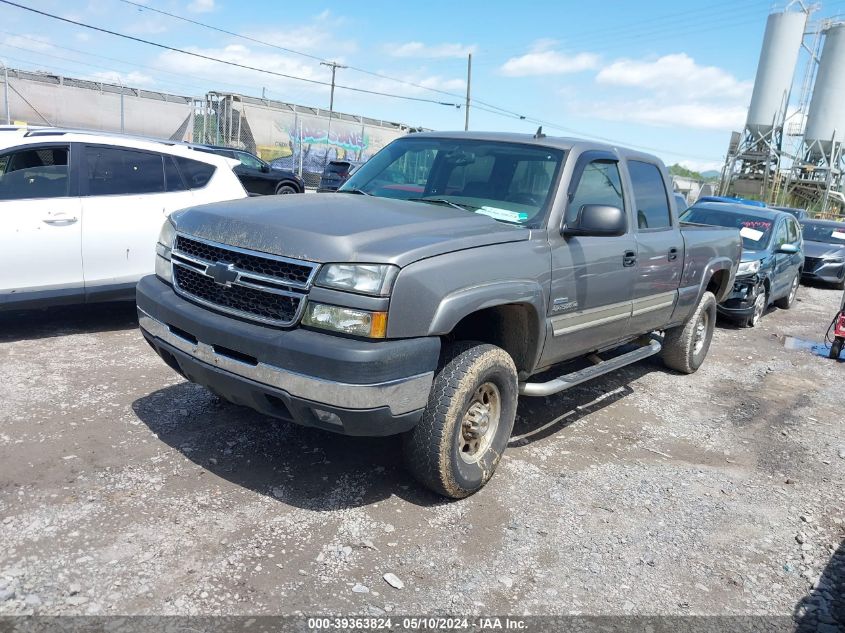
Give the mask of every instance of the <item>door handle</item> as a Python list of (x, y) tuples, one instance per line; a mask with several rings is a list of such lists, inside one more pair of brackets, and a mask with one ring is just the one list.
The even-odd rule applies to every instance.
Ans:
[(626, 251), (623, 256), (623, 267), (631, 267), (635, 265), (637, 260), (637, 256), (635, 251)]
[(674, 261), (677, 259), (678, 255), (678, 250), (676, 247), (672, 247), (669, 251), (668, 256), (668, 260), (670, 261)]
[(58, 213), (50, 217), (42, 219), (44, 223), (52, 225), (68, 225), (76, 223), (79, 219), (75, 216), (69, 217), (63, 213)]

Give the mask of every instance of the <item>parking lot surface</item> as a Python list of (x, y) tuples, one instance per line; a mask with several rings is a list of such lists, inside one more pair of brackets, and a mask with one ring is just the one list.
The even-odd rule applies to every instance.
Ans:
[[(708, 360), (697, 373), (686, 377), (665, 370), (658, 360), (647, 361), (554, 397), (521, 400), (513, 439), (492, 482), (478, 494), (463, 501), (445, 501), (423, 490), (404, 472), (396, 438), (348, 438), (287, 424), (223, 402), (173, 373), (140, 338), (132, 305), (112, 305), (0, 316), (0, 613), (83, 614), (503, 613), (524, 614), (797, 614), (809, 627), (834, 622), (842, 600), (845, 517), (845, 431), (842, 424), (845, 365), (825, 358), (819, 344), (838, 306), (840, 291), (804, 286), (792, 311), (772, 310), (754, 330), (719, 323)], [(388, 584), (383, 575), (395, 574), (403, 588)]]

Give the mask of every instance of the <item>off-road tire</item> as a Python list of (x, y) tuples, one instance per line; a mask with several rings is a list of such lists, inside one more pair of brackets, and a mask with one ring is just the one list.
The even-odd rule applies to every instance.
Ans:
[(829, 358), (838, 360), (840, 356), (842, 350), (843, 344), (843, 338), (836, 337), (833, 342), (829, 354)]
[[(438, 494), (456, 499), (467, 497), (482, 488), (492, 476), (508, 443), (515, 419), (518, 396), (517, 372), (511, 356), (502, 349), (493, 345), (475, 342), (458, 342), (444, 346), (426, 407), (421, 420), (416, 427), (403, 436), (403, 451), (407, 468), (420, 483)], [(493, 383), (498, 390), (500, 403), (498, 423), (486, 449), (478, 453), (478, 462), (467, 463), (461, 455), (460, 448), (464, 418), (475, 394), (485, 383)]]
[(293, 186), (289, 184), (280, 184), (275, 191), (276, 195), (281, 195), (294, 194), (298, 193), (297, 189)]
[(665, 332), (661, 354), (664, 364), (668, 367), (681, 373), (690, 374), (696, 371), (704, 361), (711, 343), (717, 315), (716, 307), (717, 303), (713, 292), (706, 291), (702, 296), (693, 314), (683, 325), (670, 329)]
[(785, 296), (775, 301), (775, 306), (781, 309), (788, 310), (794, 305), (797, 294), (798, 287), (800, 284), (800, 271), (791, 283), (789, 293)]

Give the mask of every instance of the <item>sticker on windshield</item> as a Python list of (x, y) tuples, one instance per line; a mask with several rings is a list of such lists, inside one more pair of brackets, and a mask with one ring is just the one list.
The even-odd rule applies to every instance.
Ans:
[(747, 227), (743, 227), (740, 231), (740, 235), (744, 238), (750, 239), (754, 241), (759, 241), (764, 236), (764, 232), (760, 231)]
[(528, 214), (523, 212), (516, 212), (505, 209), (487, 206), (482, 206), (474, 212), (489, 216), (494, 219), (510, 222), (520, 222), (528, 219)]
[(845, 240), (845, 232), (839, 231), (834, 231), (831, 233), (831, 237), (842, 240)]

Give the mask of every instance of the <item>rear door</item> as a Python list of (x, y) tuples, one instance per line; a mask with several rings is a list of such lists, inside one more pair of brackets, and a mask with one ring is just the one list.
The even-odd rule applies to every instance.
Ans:
[(76, 184), (71, 176), (71, 170), (77, 162), (77, 154), (68, 143), (46, 143), (8, 149), (0, 153), (0, 303), (33, 292), (53, 294), (81, 294), (83, 289), (83, 276), (81, 250), (81, 211)]
[(683, 241), (676, 218), (671, 211), (669, 191), (661, 169), (657, 164), (639, 160), (626, 160), (630, 181), (636, 221), (637, 264), (632, 296), (633, 308), (628, 331), (631, 336), (662, 328), (669, 322), (677, 299), (677, 291), (680, 284), (684, 256)]
[(166, 216), (173, 211), (192, 205), (193, 199), (171, 156), (156, 152), (122, 147), (98, 145), (85, 145), (83, 161), (83, 199), (82, 248), (86, 294), (93, 295), (118, 287), (131, 287), (144, 275), (152, 273), (154, 269), (156, 239)]
[[(631, 294), (634, 281), (636, 244), (631, 230), (629, 213), (629, 231), (623, 236), (604, 237), (588, 236), (563, 236), (559, 227), (549, 227), (552, 265), (551, 293), (548, 316), (549, 333), (544, 350), (542, 364), (549, 365), (611, 344), (624, 336), (631, 311)], [(564, 223), (575, 221), (582, 205), (597, 204), (628, 208), (618, 158), (610, 152), (586, 152), (579, 157), (570, 182)]]

